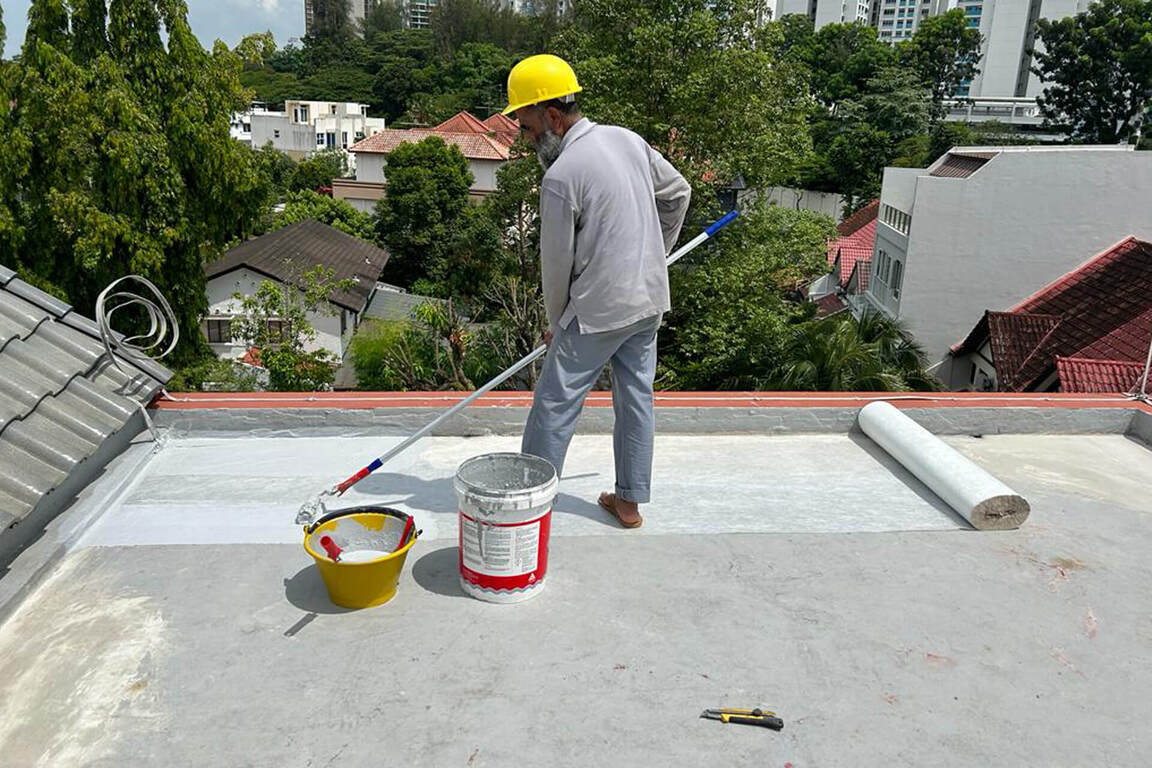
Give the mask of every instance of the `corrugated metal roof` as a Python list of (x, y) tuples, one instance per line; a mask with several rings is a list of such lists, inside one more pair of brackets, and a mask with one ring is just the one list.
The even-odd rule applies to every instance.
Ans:
[(940, 164), (930, 172), (931, 177), (968, 178), (995, 156), (995, 152), (974, 152), (964, 153), (950, 152)]
[(96, 324), (65, 303), (19, 279), (10, 268), (0, 267), (0, 396), (0, 537), (8, 535), (9, 527), (27, 517), (40, 501), (96, 453), (105, 439), (121, 430), (142, 404), (146, 404), (172, 375), (168, 369), (152, 360), (129, 361), (118, 355), (123, 371), (107, 358)]
[(378, 288), (364, 313), (366, 317), (384, 321), (405, 321), (414, 319), (414, 313), (417, 307), (425, 303), (442, 301), (437, 299), (414, 294)]

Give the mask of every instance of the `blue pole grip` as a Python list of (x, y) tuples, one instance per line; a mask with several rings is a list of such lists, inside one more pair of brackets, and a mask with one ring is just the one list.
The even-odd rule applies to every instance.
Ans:
[(734, 209), (718, 220), (706, 229), (706, 234), (711, 237), (722, 228), (732, 221), (739, 215), (739, 211)]

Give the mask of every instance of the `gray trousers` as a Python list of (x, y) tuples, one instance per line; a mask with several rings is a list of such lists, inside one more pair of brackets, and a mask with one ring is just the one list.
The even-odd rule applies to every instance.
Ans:
[(614, 428), (615, 492), (620, 499), (640, 503), (649, 502), (654, 433), (653, 390), (656, 362), (656, 337), (662, 316), (654, 315), (619, 330), (581, 335), (577, 321), (556, 332), (547, 352), (522, 441), (522, 452), (548, 459), (561, 474), (567, 450), (586, 396), (606, 363), (612, 362), (612, 390), (615, 419)]

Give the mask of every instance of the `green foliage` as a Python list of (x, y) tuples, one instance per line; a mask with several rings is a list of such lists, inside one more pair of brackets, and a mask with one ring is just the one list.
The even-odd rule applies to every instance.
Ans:
[(1141, 118), (1149, 112), (1152, 95), (1152, 0), (1101, 0), (1093, 3), (1082, 13), (1058, 20), (1040, 19), (1037, 24), (1038, 43), (1033, 70), (1046, 85), (1038, 103), (1048, 125), (1067, 131), (1077, 141), (1107, 144), (1129, 141)]
[(288, 188), (291, 179), (297, 167), (297, 163), (285, 153), (278, 150), (269, 143), (263, 147), (253, 150), (257, 163), (269, 184), (270, 201), (281, 199)]
[(489, 44), (515, 54), (540, 53), (549, 27), (554, 27), (556, 22), (556, 2), (540, 4), (536, 15), (517, 13), (510, 5), (490, 0), (440, 0), (431, 16), (431, 28), (439, 51), (448, 57), (471, 43)]
[[(758, 4), (749, 0), (684, 0), (582, 0), (572, 7), (573, 25), (560, 33), (557, 45), (577, 69), (584, 91), (579, 99), (590, 118), (631, 128), (661, 151), (697, 186), (706, 178), (723, 184), (742, 177), (751, 187), (789, 179), (810, 147), (805, 122), (812, 106), (799, 65), (778, 61), (773, 53), (779, 46), (779, 34), (771, 27), (761, 31), (757, 22)], [(706, 204), (710, 195), (696, 195), (697, 204)]]
[(899, 44), (900, 62), (930, 88), (934, 119), (942, 119), (945, 113), (943, 101), (954, 96), (962, 83), (975, 77), (980, 71), (978, 67), (982, 39), (978, 29), (968, 27), (964, 9), (956, 8), (946, 13), (922, 19), (913, 37)]
[(446, 145), (439, 137), (429, 137), (417, 143), (404, 143), (391, 152), (387, 159), (388, 194), (376, 206), (377, 240), (389, 249), (391, 256), (385, 271), (386, 279), (407, 287), (417, 279), (429, 277), (430, 266), (445, 262), (456, 237), (457, 226), (468, 203), (468, 192), (473, 180), (467, 161), (457, 147)]
[(323, 187), (331, 187), (333, 179), (346, 177), (348, 173), (347, 161), (345, 153), (337, 149), (318, 151), (307, 158), (298, 162), (286, 181), (287, 190), (296, 191), (315, 191)]
[(351, 0), (312, 0), (313, 17), (309, 36), (318, 42), (333, 43), (343, 43), (352, 37), (354, 33), (350, 16), (351, 6)]
[(369, 42), (371, 66), (374, 70), (371, 105), (389, 120), (395, 120), (408, 111), (411, 100), (415, 94), (426, 92), (432, 89), (437, 78), (437, 69), (434, 39), (428, 30), (401, 29), (377, 34)]
[(264, 281), (253, 295), (234, 294), (234, 299), (239, 302), (239, 310), (232, 320), (231, 330), (233, 340), (259, 350), (260, 363), (269, 372), (269, 389), (276, 391), (315, 391), (331, 386), (339, 362), (331, 352), (323, 349), (311, 350), (317, 334), (308, 317), (312, 313), (334, 313), (334, 308), (326, 300), (332, 292), (349, 290), (354, 284), (354, 280), (332, 281), (333, 271), (318, 265), (285, 283)]
[(836, 234), (831, 219), (816, 213), (755, 204), (724, 230), (724, 235), (682, 260), (689, 263), (670, 270), (674, 303), (661, 338), (659, 385), (666, 389), (749, 389), (772, 374), (782, 362), (787, 328), (807, 317), (804, 307), (787, 300), (784, 292), (827, 271), (826, 240)]
[(513, 265), (522, 284), (533, 284), (539, 282), (539, 220), (538, 216), (540, 183), (543, 171), (535, 157), (528, 152), (527, 145), (521, 141), (512, 148), (513, 158), (497, 171), (497, 191), (485, 199), (483, 205), (484, 212), (496, 225), (502, 239), (501, 246), (509, 262)]
[(939, 382), (923, 369), (928, 360), (900, 322), (874, 312), (866, 312), (858, 323), (849, 313), (842, 313), (826, 319), (807, 322), (793, 328), (784, 353), (785, 360), (775, 374), (760, 383), (764, 388), (800, 391), (884, 391), (935, 390), (940, 388)]
[(210, 354), (200, 359), (187, 364), (177, 369), (166, 387), (170, 391), (182, 392), (209, 391), (244, 392), (257, 390), (259, 386), (258, 375), (251, 367), (236, 361), (220, 359)]
[(346, 201), (337, 199), (308, 190), (288, 193), (283, 210), (271, 215), (266, 231), (273, 231), (282, 227), (308, 219), (314, 219), (354, 236), (374, 243), (374, 223), (370, 215), (358, 210)]
[(813, 93), (823, 106), (834, 113), (843, 100), (857, 98), (869, 89), (867, 84), (884, 69), (896, 64), (896, 55), (893, 48), (879, 40), (875, 29), (862, 23), (830, 24), (815, 32), (806, 16), (784, 16), (779, 25), (785, 41), (782, 52), (784, 59), (802, 63), (810, 74), (810, 86)]
[(369, 8), (365, 17), (360, 23), (361, 36), (365, 39), (371, 39), (377, 34), (397, 31), (403, 29), (405, 24), (403, 3), (396, 0), (379, 0)]
[(240, 76), (240, 81), (243, 86), (253, 91), (255, 101), (263, 102), (269, 109), (282, 109), (286, 100), (300, 98), (303, 91), (303, 87), (298, 77), (290, 72), (279, 72), (267, 67), (245, 69)]
[(368, 103), (372, 102), (374, 80), (373, 76), (358, 66), (349, 64), (325, 67), (301, 81), (301, 91), (304, 99), (344, 102), (355, 102)]
[[(176, 311), (182, 336), (175, 363), (195, 357), (200, 343), (199, 318), (206, 308), (202, 261), (249, 228), (269, 196), (256, 154), (228, 137), (230, 115), (245, 108), (248, 97), (239, 80), (243, 59), (220, 44), (206, 53), (189, 29), (183, 3), (124, 0), (108, 6), (105, 49), (97, 3), (76, 3), (71, 18), (60, 0), (35, 0), (30, 11), (30, 25), (20, 62), (3, 66), (6, 97), (1, 102), (5, 149), (0, 154), (0, 253), (11, 254), (19, 268), (60, 289), (77, 308), (91, 307), (98, 292), (109, 282), (128, 273), (142, 274), (160, 286)], [(69, 31), (69, 23), (90, 37), (80, 42)]]
[(473, 353), (475, 337), (452, 301), (426, 303), (416, 308), (416, 318), (409, 322), (389, 323), (370, 321), (361, 325), (352, 341), (351, 355), (361, 387), (366, 389), (394, 391), (454, 389), (467, 390), (475, 388), (473, 376), (477, 373), (485, 377), (497, 373), (482, 357)]

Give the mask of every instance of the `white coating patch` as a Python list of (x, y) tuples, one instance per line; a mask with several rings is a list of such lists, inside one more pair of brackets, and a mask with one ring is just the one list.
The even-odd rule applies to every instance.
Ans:
[[(651, 503), (643, 507), (645, 526), (626, 535), (761, 533), (869, 532), (964, 529), (968, 525), (875, 445), (844, 435), (657, 435)], [(303, 530), (293, 522), (300, 504), (404, 439), (400, 437), (300, 438), (237, 438), (173, 439), (143, 471), (144, 476), (86, 535), (83, 546), (257, 543), (301, 544)], [(458, 528), (454, 475), (462, 460), (487, 453), (518, 450), (518, 436), (428, 437), (353, 487), (332, 509), (379, 503), (410, 513), (427, 541), (456, 539)], [(608, 435), (577, 435), (572, 443), (553, 508), (551, 536), (624, 535), (617, 524), (596, 503), (597, 494), (613, 487), (612, 437)]]
[(114, 723), (121, 722), (135, 734), (154, 732), (158, 738), (166, 727), (166, 717), (158, 701), (156, 671), (168, 645), (166, 625), (149, 598), (113, 592), (98, 574), (84, 573), (88, 552), (80, 552), (67, 557), (56, 571), (0, 628), (0, 754), (4, 765), (48, 767), (89, 765), (114, 757), (121, 733)]

